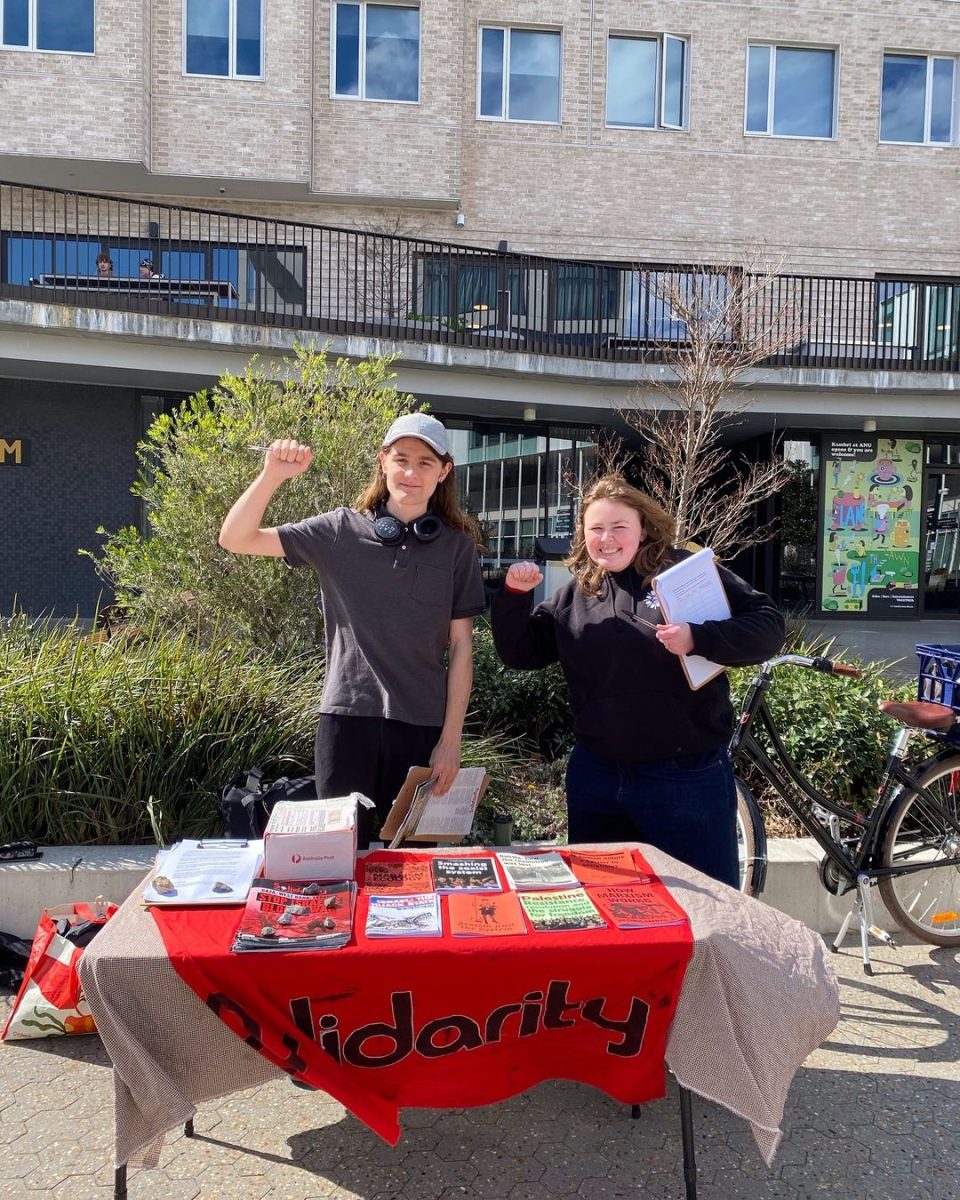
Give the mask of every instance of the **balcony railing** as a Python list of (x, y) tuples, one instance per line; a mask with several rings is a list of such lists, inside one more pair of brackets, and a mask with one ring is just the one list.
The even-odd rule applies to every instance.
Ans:
[(0, 182), (0, 296), (131, 312), (195, 317), (334, 334), (358, 334), (399, 341), (443, 343), (570, 358), (630, 362), (661, 361), (707, 338), (715, 348), (747, 348), (760, 362), (783, 366), (951, 372), (960, 370), (960, 279), (886, 276), (868, 279), (782, 274), (772, 276), (703, 266), (574, 260), (465, 246), (365, 229), (349, 229)]

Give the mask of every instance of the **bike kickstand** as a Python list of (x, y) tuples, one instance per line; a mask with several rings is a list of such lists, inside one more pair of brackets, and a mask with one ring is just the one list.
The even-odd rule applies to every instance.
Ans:
[(873, 970), (870, 957), (869, 940), (871, 936), (893, 949), (898, 945), (893, 937), (874, 923), (873, 916), (871, 888), (871, 880), (868, 875), (862, 874), (857, 876), (857, 908), (859, 918), (865, 975), (872, 976)]

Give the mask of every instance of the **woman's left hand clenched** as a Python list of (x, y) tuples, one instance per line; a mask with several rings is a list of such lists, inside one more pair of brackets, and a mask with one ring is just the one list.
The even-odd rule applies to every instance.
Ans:
[(461, 745), (459, 741), (446, 743), (442, 738), (436, 745), (430, 757), (429, 765), (432, 769), (433, 777), (437, 781), (434, 788), (434, 794), (441, 795), (447, 791), (453, 782), (460, 768), (461, 760)]
[(693, 651), (693, 638), (689, 623), (681, 623), (679, 624), (663, 624), (657, 627), (656, 637), (667, 650), (675, 655), (682, 656), (689, 654)]

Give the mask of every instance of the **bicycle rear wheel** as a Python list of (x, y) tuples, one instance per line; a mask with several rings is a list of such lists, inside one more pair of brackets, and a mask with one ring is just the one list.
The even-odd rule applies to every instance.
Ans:
[(746, 785), (739, 778), (735, 779), (737, 794), (737, 810), (736, 817), (740, 881), (739, 886), (741, 891), (750, 896), (759, 896), (763, 888), (766, 872), (766, 837), (760, 809)]
[(918, 792), (906, 791), (889, 817), (883, 841), (882, 863), (885, 867), (929, 862), (929, 868), (903, 875), (882, 877), (879, 881), (880, 893), (890, 913), (905, 930), (926, 942), (943, 946), (960, 946), (960, 756), (953, 756), (934, 763), (920, 778), (921, 784), (935, 797), (950, 816), (949, 822)]

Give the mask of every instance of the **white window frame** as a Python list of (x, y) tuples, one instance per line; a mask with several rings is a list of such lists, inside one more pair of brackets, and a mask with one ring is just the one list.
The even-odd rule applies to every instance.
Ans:
[[(823, 142), (836, 140), (839, 123), (839, 83), (841, 71), (840, 46), (820, 43), (781, 42), (758, 39), (748, 42), (745, 62), (743, 131), (745, 136), (786, 140), (813, 140)], [(782, 134), (773, 132), (774, 104), (776, 69), (776, 53), (780, 50), (820, 50), (832, 52), (834, 65), (832, 108), (832, 128), (829, 135), (807, 134)], [(749, 68), (750, 52), (753, 47), (767, 46), (771, 51), (767, 98), (767, 127), (766, 131), (748, 130), (747, 125), (749, 113)]]
[[(878, 142), (883, 145), (920, 146), (945, 148), (956, 147), (960, 141), (960, 90), (957, 83), (960, 72), (960, 56), (919, 51), (888, 49), (883, 50), (881, 65), (880, 91), (878, 117)], [(924, 138), (921, 142), (883, 138), (882, 130), (883, 71), (887, 55), (926, 59), (927, 69), (924, 111)], [(953, 64), (953, 91), (951, 99), (951, 135), (949, 141), (931, 141), (929, 137), (932, 109), (933, 89), (932, 84), (935, 61), (947, 61)]]
[[(83, 57), (92, 57), (96, 55), (97, 0), (93, 0), (93, 13), (94, 47), (92, 51), (80, 50), (65, 50), (40, 47), (36, 44), (38, 19), (37, 12), (39, 0), (28, 0), (28, 36), (26, 45), (9, 44), (0, 40), (0, 49), (8, 51), (15, 51), (51, 54), (65, 54)], [(0, 37), (2, 39), (4, 0), (0, 0)]]
[[(657, 46), (656, 118), (654, 126), (645, 126), (613, 122), (608, 119), (606, 109), (606, 90), (604, 96), (604, 121), (607, 128), (644, 132), (661, 131), (689, 131), (689, 86), (691, 70), (690, 40), (688, 36), (665, 32), (649, 33), (611, 29), (607, 36), (606, 84), (609, 80), (609, 59), (610, 41), (615, 38), (624, 40), (655, 41)], [(667, 42), (679, 42), (684, 47), (684, 66), (681, 103), (681, 124), (666, 121), (664, 111), (666, 98), (665, 79), (665, 62)]]
[(254, 81), (263, 81), (265, 77), (265, 17), (267, 0), (261, 0), (260, 9), (260, 55), (259, 74), (255, 75), (240, 74), (236, 73), (237, 27), (237, 0), (229, 0), (228, 37), (228, 73), (225, 75), (202, 72), (192, 72), (187, 70), (188, 8), (189, 0), (182, 0), (182, 76), (190, 78), (231, 79)]
[[(506, 24), (495, 22), (484, 22), (478, 25), (477, 50), (476, 119), (487, 122), (540, 125), (553, 127), (563, 125), (564, 40), (562, 27), (554, 25), (543, 26), (526, 24), (521, 22)], [(556, 121), (512, 117), (508, 115), (509, 108), (510, 48), (511, 34), (516, 31), (557, 34), (560, 39), (558, 86), (558, 113)], [(504, 33), (504, 46), (502, 66), (501, 116), (492, 116), (481, 113), (482, 69), (482, 53), (483, 33), (484, 29), (497, 29)]]
[[(343, 2), (357, 4), (360, 9), (360, 21), (358, 55), (358, 95), (336, 92), (336, 17), (338, 0), (332, 0), (330, 14), (330, 99), (409, 105), (420, 105), (422, 96), (423, 38), (421, 0), (343, 0)], [(367, 9), (370, 4), (379, 7), (414, 9), (418, 11), (418, 59), (417, 96), (416, 100), (389, 99), (378, 97), (366, 98), (366, 31)]]

